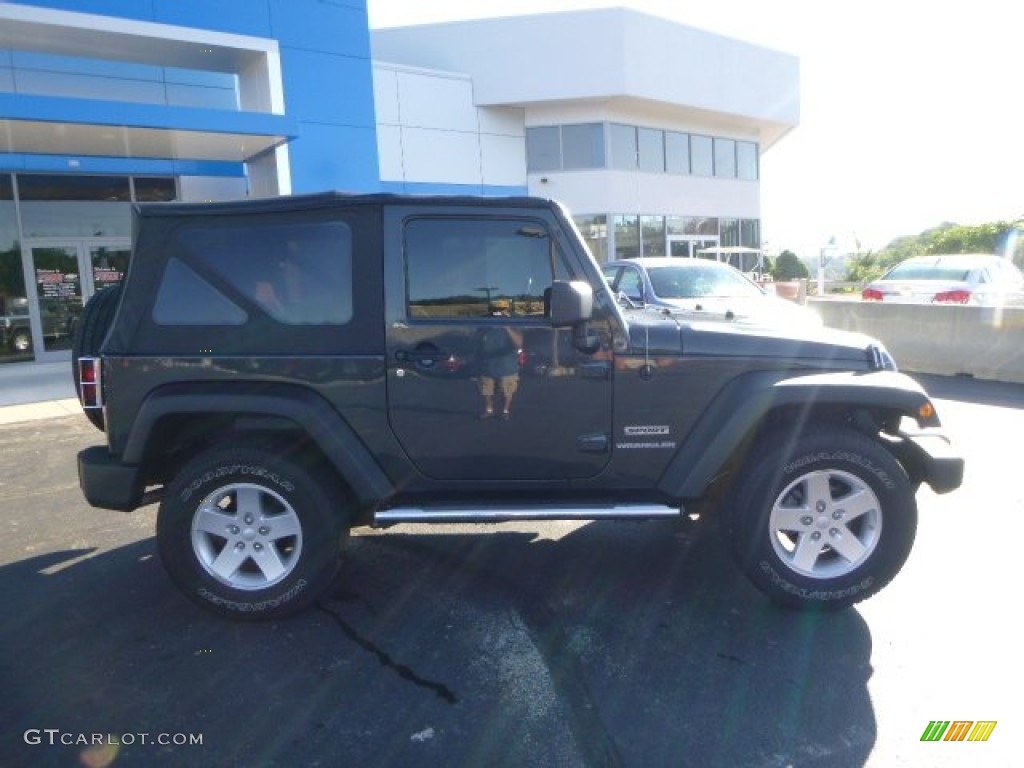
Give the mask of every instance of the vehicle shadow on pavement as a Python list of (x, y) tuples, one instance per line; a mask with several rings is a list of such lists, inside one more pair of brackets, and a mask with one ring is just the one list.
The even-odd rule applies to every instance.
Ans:
[[(114, 765), (634, 766), (781, 765), (861, 766), (871, 752), (877, 732), (868, 690), (872, 638), (857, 610), (818, 616), (773, 608), (735, 569), (717, 536), (672, 522), (570, 524), (558, 541), (501, 526), (388, 531), (385, 535), (360, 531), (346, 544), (344, 564), (329, 594), (310, 611), (281, 622), (231, 623), (211, 616), (179, 595), (160, 568), (152, 538), (103, 553), (77, 549), (29, 558), (0, 568), (0, 581), (10, 598), (0, 632), (1, 721), (0, 765), (67, 765), (111, 756), (91, 746), (60, 741), (95, 734), (122, 735)], [(161, 735), (202, 735), (202, 745), (151, 744)], [(39, 730), (40, 744), (25, 744), (29, 729)]]

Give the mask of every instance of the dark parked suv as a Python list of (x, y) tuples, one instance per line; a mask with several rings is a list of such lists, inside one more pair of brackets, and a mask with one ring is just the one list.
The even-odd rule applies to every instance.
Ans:
[(781, 603), (809, 607), (844, 607), (877, 592), (896, 575), (910, 552), (916, 528), (915, 490), (924, 481), (940, 493), (958, 487), (964, 466), (942, 434), (934, 407), (918, 384), (899, 373), (881, 344), (866, 337), (816, 329), (791, 335), (723, 322), (705, 324), (619, 306), (564, 210), (551, 201), (528, 198), (413, 197), (329, 194), (221, 204), (158, 204), (137, 206), (133, 259), (123, 285), (98, 293), (86, 309), (75, 340), (76, 379), (87, 415), (106, 432), (106, 443), (79, 454), (81, 489), (94, 506), (127, 511), (159, 499), (157, 545), (170, 576), (189, 597), (220, 614), (276, 618), (313, 601), (335, 575), (341, 541), (351, 526), (523, 519), (675, 519), (693, 502), (711, 500), (739, 565), (759, 588)]

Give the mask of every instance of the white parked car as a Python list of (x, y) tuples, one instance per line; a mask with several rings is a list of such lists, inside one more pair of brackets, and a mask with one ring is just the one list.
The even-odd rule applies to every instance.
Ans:
[(1024, 306), (1024, 274), (1009, 259), (993, 254), (955, 254), (912, 257), (891, 268), (883, 277), (868, 284), (861, 293), (864, 300), (900, 303), (931, 303), (968, 304), (986, 306)]
[(719, 320), (759, 326), (816, 327), (822, 324), (820, 316), (808, 308), (786, 300), (766, 291), (730, 265), (699, 258), (661, 257), (644, 257), (608, 262), (603, 268), (604, 275), (613, 291), (632, 306), (670, 312), (692, 321)]

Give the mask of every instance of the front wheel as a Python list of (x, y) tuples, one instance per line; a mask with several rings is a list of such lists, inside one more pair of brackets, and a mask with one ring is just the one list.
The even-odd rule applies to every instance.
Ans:
[(186, 465), (168, 487), (157, 517), (157, 542), (162, 561), (175, 583), (195, 602), (222, 615), (242, 619), (278, 618), (294, 613), (309, 605), (332, 580), (339, 562), (339, 543), (346, 529), (329, 476), (270, 450), (228, 447), (213, 448)]
[(735, 557), (754, 585), (779, 603), (802, 608), (834, 609), (847, 607), (878, 592), (894, 578), (908, 558), (916, 533), (917, 511), (912, 484), (902, 466), (877, 442), (846, 427), (827, 432), (811, 433), (787, 444), (782, 456), (774, 451), (771, 441), (763, 440), (743, 476), (737, 479), (726, 528)]

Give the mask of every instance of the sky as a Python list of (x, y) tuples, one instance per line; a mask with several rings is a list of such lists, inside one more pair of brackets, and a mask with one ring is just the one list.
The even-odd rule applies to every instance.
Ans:
[(388, 27), (464, 19), (622, 6), (798, 56), (801, 70), (801, 123), (763, 155), (761, 168), (762, 236), (766, 249), (812, 256), (833, 237), (842, 251), (878, 249), (897, 236), (917, 234), (941, 223), (973, 224), (1024, 217), (1024, 6), (1011, 0), (711, 0), (368, 0), (370, 27)]

